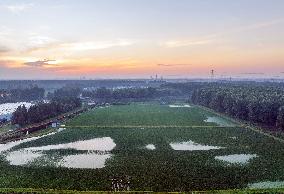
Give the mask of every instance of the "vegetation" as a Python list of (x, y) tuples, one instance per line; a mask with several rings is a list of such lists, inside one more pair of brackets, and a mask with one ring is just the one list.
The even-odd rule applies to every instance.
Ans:
[[(221, 126), (217, 123), (204, 121), (211, 116), (219, 119), (219, 115), (200, 108), (199, 106), (173, 107), (166, 105), (167, 99), (177, 99), (180, 95), (183, 99), (190, 97), (192, 102), (243, 120), (283, 130), (284, 126), (284, 90), (282, 85), (275, 84), (241, 83), (167, 83), (157, 87), (110, 89), (100, 87), (94, 90), (85, 90), (71, 86), (65, 87), (48, 94), (49, 103), (41, 103), (33, 106), (28, 110), (23, 106), (18, 108), (13, 117), (12, 122), (22, 125), (36, 123), (73, 109), (81, 105), (78, 96), (96, 101), (116, 103), (127, 102), (128, 105), (113, 105), (94, 109), (84, 113), (66, 123), (67, 129), (53, 135), (17, 145), (9, 151), (16, 151), (24, 148), (67, 143), (101, 137), (111, 137), (117, 146), (111, 151), (107, 153), (113, 156), (108, 159), (104, 168), (94, 169), (76, 169), (57, 167), (55, 163), (65, 156), (76, 154), (85, 154), (89, 152), (72, 149), (44, 150), (44, 154), (47, 158), (36, 160), (24, 166), (11, 166), (0, 154), (0, 187), (7, 187), (49, 189), (86, 190), (110, 190), (112, 177), (131, 177), (130, 190), (173, 191), (181, 191), (246, 188), (249, 183), (255, 183), (265, 181), (284, 181), (284, 157), (282, 153), (284, 149), (283, 141), (267, 136), (234, 123), (230, 126)], [(204, 145), (219, 146), (223, 149), (209, 150), (181, 151), (173, 150), (169, 143), (191, 141)], [(258, 156), (245, 165), (233, 164), (215, 159), (216, 156), (225, 156), (235, 154), (254, 154)], [(154, 144), (156, 149), (152, 150), (145, 149), (147, 144)], [(148, 101), (159, 99), (160, 104)]]
[(216, 111), (228, 114), (229, 115), (243, 120), (278, 129), (284, 131), (284, 90), (282, 87), (270, 86), (241, 85), (227, 85), (215, 84), (217, 85), (212, 85), (195, 90), (193, 94), (191, 99), (193, 103), (199, 104), (213, 109)]
[(114, 89), (108, 89), (104, 87), (97, 89), (93, 91), (88, 91), (86, 90), (82, 92), (82, 97), (95, 99), (96, 101), (111, 102), (119, 102), (144, 101), (148, 100), (153, 99), (159, 95), (157, 89), (151, 87), (147, 88), (128, 88), (118, 89), (112, 90)]
[(63, 87), (54, 91), (53, 93), (48, 93), (47, 97), (50, 99), (67, 98), (78, 98), (81, 92), (80, 88), (74, 87), (68, 86), (70, 87)]
[(50, 102), (46, 103), (41, 102), (34, 105), (33, 105), (28, 109), (23, 105), (24, 106), (19, 106), (12, 116), (11, 121), (12, 124), (18, 124), (22, 126), (30, 124), (38, 123), (47, 119), (52, 118), (61, 114), (75, 109), (81, 106), (82, 104), (80, 99), (78, 98), (80, 94), (80, 89), (72, 87), (64, 87), (54, 91), (53, 93), (49, 93), (48, 96), (51, 99)]
[(3, 90), (5, 89), (0, 90), (0, 103), (16, 102), (31, 101), (41, 100), (43, 99), (45, 90), (36, 86), (34, 86), (32, 87), (23, 89), (19, 89)]
[[(31, 165), (25, 166), (11, 166), (3, 159), (0, 165), (0, 187), (35, 188), (44, 188), (76, 190), (110, 190), (112, 177), (118, 177), (131, 176), (130, 190), (177, 191), (208, 190), (216, 189), (244, 188), (250, 183), (265, 181), (284, 181), (284, 157), (282, 153), (284, 149), (283, 143), (250, 130), (238, 126), (234, 127), (218, 127), (217, 124), (203, 122), (206, 117), (215, 115), (197, 107), (185, 108), (172, 108), (155, 104), (144, 104), (140, 103), (122, 106), (114, 106), (96, 109), (82, 114), (66, 124), (67, 129), (52, 136), (48, 136), (37, 140), (20, 144), (11, 150), (17, 150), (28, 147), (65, 143), (99, 137), (111, 137), (117, 146), (111, 151), (112, 157), (107, 162), (105, 168), (95, 169), (78, 169), (58, 168), (50, 166)], [(191, 141), (201, 144), (225, 147), (222, 149), (201, 151), (177, 151), (172, 149), (169, 144), (173, 142)], [(227, 155), (230, 154), (257, 154), (258, 157), (252, 160), (246, 165), (230, 164), (216, 160), (214, 156)], [(77, 150), (50, 150), (45, 152), (52, 158), (55, 154), (59, 158), (64, 155), (81, 153)], [(149, 150), (144, 147), (148, 144), (155, 144), (156, 150)], [(133, 125), (133, 127), (123, 127), (127, 125)], [(106, 127), (96, 127), (98, 125)], [(160, 126), (165, 125), (169, 127)]]
[(188, 108), (171, 108), (167, 105), (163, 106), (153, 103), (141, 103), (139, 104), (135, 103), (126, 106), (124, 105), (117, 105), (108, 107), (104, 107), (92, 110), (88, 112), (84, 113), (84, 116), (77, 117), (70, 121), (69, 120), (69, 124), (75, 126), (79, 126), (83, 124), (90, 126), (96, 125), (111, 126), (129, 126), (133, 125), (140, 126), (166, 126), (170, 126), (203, 125), (211, 125), (215, 126), (218, 124), (212, 123), (208, 123), (204, 122), (204, 121), (210, 113), (206, 113), (206, 114), (196, 107)]
[[(43, 194), (41, 193), (48, 194), (77, 194), (75, 193), (84, 194), (108, 194), (113, 193), (115, 192), (106, 191), (86, 191), (70, 190), (42, 189), (22, 188), (12, 189), (14, 188), (2, 188), (4, 189), (0, 189), (0, 193), (3, 194), (11, 194), (9, 193), (18, 194), (24, 194), (22, 193), (29, 194), (29, 193), (36, 194)], [(199, 194), (204, 193), (211, 194), (209, 193), (216, 194), (265, 194), (269, 193), (270, 194), (280, 194), (284, 192), (284, 189), (246, 189), (240, 190), (242, 189), (234, 190), (225, 190), (195, 191), (190, 192), (193, 194)], [(127, 193), (127, 194), (131, 193), (140, 194), (153, 193), (162, 194), (162, 192), (139, 191), (126, 191), (124, 192), (117, 192), (115, 193), (120, 193), (122, 194)], [(170, 192), (173, 194), (182, 194), (185, 192)]]
[(18, 124), (21, 126), (25, 126), (23, 125), (38, 123), (47, 119), (52, 118), (63, 113), (73, 110), (81, 106), (81, 102), (79, 98), (67, 97), (63, 97), (65, 98), (54, 98), (51, 102), (47, 103), (41, 103), (33, 105), (28, 109), (23, 105), (24, 106), (19, 106), (15, 112), (13, 113), (12, 118), (11, 120), (12, 124)]

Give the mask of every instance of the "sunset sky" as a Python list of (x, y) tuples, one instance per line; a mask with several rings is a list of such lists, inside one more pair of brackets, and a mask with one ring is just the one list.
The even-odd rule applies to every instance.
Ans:
[(148, 78), (152, 75), (158, 74), (168, 78), (188, 78), (209, 76), (210, 70), (214, 69), (218, 77), (252, 77), (284, 77), (284, 0), (79, 0), (36, 0), (30, 1), (0, 0), (0, 79), (67, 79), (84, 77), (91, 78)]

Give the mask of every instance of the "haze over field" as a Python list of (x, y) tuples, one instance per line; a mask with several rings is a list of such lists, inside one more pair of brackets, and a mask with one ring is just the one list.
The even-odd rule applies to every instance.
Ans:
[(215, 69), (216, 75), (228, 77), (284, 77), (284, 0), (240, 0), (236, 1), (220, 0), (205, 0), (201, 1), (193, 0), (118, 0), (86, 0), (82, 1), (68, 0), (58, 0), (54, 1), (44, 0), (2, 0), (0, 4), (0, 79), (35, 79), (78, 78), (84, 76), (88, 78), (148, 78), (152, 75), (159, 74), (167, 78), (194, 77), (208, 77), (211, 69)]

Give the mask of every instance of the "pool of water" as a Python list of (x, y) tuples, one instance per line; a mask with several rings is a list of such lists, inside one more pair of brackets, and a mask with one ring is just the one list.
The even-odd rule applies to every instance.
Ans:
[(101, 168), (105, 167), (106, 160), (110, 158), (111, 158), (112, 155), (110, 154), (103, 154), (87, 153), (89, 154), (85, 154), (69, 155), (64, 157), (58, 164), (58, 166), (62, 167), (73, 168), (87, 168), (92, 169)]
[(174, 108), (190, 108), (191, 106), (186, 104), (184, 105), (169, 105), (169, 107)]
[(6, 157), (7, 161), (11, 164), (9, 165), (24, 165), (34, 161), (37, 158), (41, 157), (43, 154), (40, 152), (34, 152), (23, 150), (17, 150), (19, 151), (14, 151), (9, 153)]
[(260, 182), (248, 184), (248, 188), (251, 189), (267, 189), (280, 188), (284, 188), (284, 181), (276, 181), (274, 182), (270, 181), (266, 181), (264, 182)]
[(221, 149), (224, 147), (214, 146), (204, 145), (196, 143), (192, 141), (188, 141), (186, 142), (178, 142), (170, 143), (171, 148), (175, 150), (187, 150), (191, 151), (204, 150), (208, 150)]
[[(111, 158), (112, 155), (108, 152), (115, 148), (116, 145), (113, 140), (109, 137), (102, 137), (88, 140), (78, 141), (63, 144), (49, 145), (45, 146), (24, 148), (22, 149), (10, 152), (9, 151), (5, 152), (6, 160), (12, 165), (25, 165), (33, 163), (32, 165), (41, 166), (45, 166), (49, 164), (53, 164), (58, 167), (79, 168), (103, 168), (107, 159)], [(88, 151), (88, 153), (79, 154), (73, 155), (62, 156), (58, 155), (58, 157), (54, 158), (50, 155), (44, 152), (50, 150), (63, 150), (66, 149), (73, 149), (81, 151)], [(45, 136), (40, 136), (19, 141), (15, 142), (9, 146), (6, 147), (6, 151), (7, 150), (21, 143), (30, 141), (44, 137)], [(38, 158), (45, 159), (37, 161)], [(101, 151), (98, 153), (91, 151)]]
[(257, 155), (255, 154), (235, 154), (231, 155), (217, 156), (215, 158), (216, 160), (220, 160), (231, 164), (245, 164), (249, 163), (250, 159), (251, 161), (252, 159), (257, 157)]
[(156, 148), (154, 144), (148, 144), (147, 146), (146, 144), (146, 149), (151, 150), (155, 150)]
[(8, 150), (22, 143), (33, 141), (44, 137), (56, 134), (56, 132), (53, 132), (45, 135), (34, 137), (27, 138), (22, 140), (18, 140), (13, 142), (9, 142), (5, 144), (0, 144), (0, 153)]
[(100, 138), (96, 138), (88, 140), (77, 141), (63, 144), (57, 144), (44, 146), (38, 147), (33, 147), (25, 148), (25, 150), (36, 151), (52, 150), (67, 149), (72, 149), (84, 151), (89, 151), (93, 150), (100, 151), (111, 151), (116, 145), (112, 139), (113, 138), (107, 137), (104, 137)]
[(236, 124), (228, 120), (222, 118), (220, 117), (215, 116), (211, 117), (206, 117), (208, 118), (203, 121), (209, 123), (214, 123), (220, 126), (228, 127), (232, 127), (236, 126)]

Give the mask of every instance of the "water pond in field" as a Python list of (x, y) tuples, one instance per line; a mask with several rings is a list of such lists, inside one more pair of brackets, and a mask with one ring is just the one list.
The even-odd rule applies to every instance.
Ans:
[(258, 157), (257, 156), (256, 154), (234, 154), (232, 155), (216, 156), (215, 159), (218, 160), (232, 164), (246, 164), (251, 160), (254, 158)]
[(89, 153), (85, 154), (70, 155), (63, 157), (63, 158), (58, 164), (58, 166), (62, 167), (73, 168), (90, 168), (88, 169), (102, 168), (104, 167), (107, 159), (111, 158), (112, 155), (110, 154), (102, 154)]
[[(113, 140), (109, 137), (102, 137), (88, 140), (77, 141), (63, 144), (59, 144), (51, 145), (36, 147), (31, 147), (25, 148), (11, 152), (6, 153), (6, 158), (8, 162), (12, 165), (25, 165), (30, 164), (40, 166), (45, 166), (49, 164), (54, 164), (58, 167), (77, 168), (103, 168), (107, 159), (111, 158), (112, 155), (109, 153), (116, 145)], [(80, 151), (88, 151), (87, 153), (59, 156), (55, 158), (51, 157), (46, 151), (55, 150), (65, 150), (68, 149), (72, 149)], [(35, 160), (40, 159), (42, 160)], [(42, 162), (47, 161), (49, 162)]]
[(29, 163), (34, 161), (37, 158), (41, 157), (43, 154), (40, 152), (32, 152), (24, 150), (17, 150), (19, 151), (15, 151), (8, 153), (8, 155), (6, 157), (7, 161), (9, 161), (10, 165), (25, 165)]
[(169, 105), (170, 108), (190, 108), (191, 106), (186, 104), (184, 105)]
[(14, 147), (22, 143), (33, 141), (44, 137), (56, 134), (56, 132), (51, 132), (53, 133), (48, 133), (50, 134), (35, 137), (25, 138), (27, 139), (18, 140), (13, 142), (9, 142), (5, 144), (0, 144), (0, 153), (6, 151), (7, 151), (13, 147)]
[(209, 123), (214, 123), (220, 126), (227, 127), (235, 127), (236, 125), (236, 124), (230, 121), (220, 117), (214, 116), (212, 117), (206, 117), (208, 118), (203, 121)]
[(214, 146), (204, 145), (196, 143), (192, 141), (189, 141), (185, 142), (178, 142), (170, 143), (171, 148), (175, 150), (180, 150), (184, 151), (186, 150), (190, 151), (207, 150), (221, 149), (224, 147)]
[(103, 137), (101, 138), (96, 138), (88, 140), (77, 141), (69, 143), (61, 144), (50, 145), (38, 147), (33, 147), (25, 148), (25, 150), (28, 150), (33, 151), (31, 150), (38, 151), (54, 150), (67, 149), (72, 149), (84, 151), (89, 151), (93, 150), (100, 151), (111, 151), (116, 145), (112, 139), (113, 138), (107, 137)]
[(284, 181), (274, 181), (276, 182), (268, 181), (264, 181), (266, 182), (261, 182), (248, 184), (248, 188), (251, 189), (267, 189), (280, 188), (284, 188)]
[(148, 144), (147, 146), (146, 144), (146, 149), (151, 150), (155, 150), (156, 148), (154, 144)]

